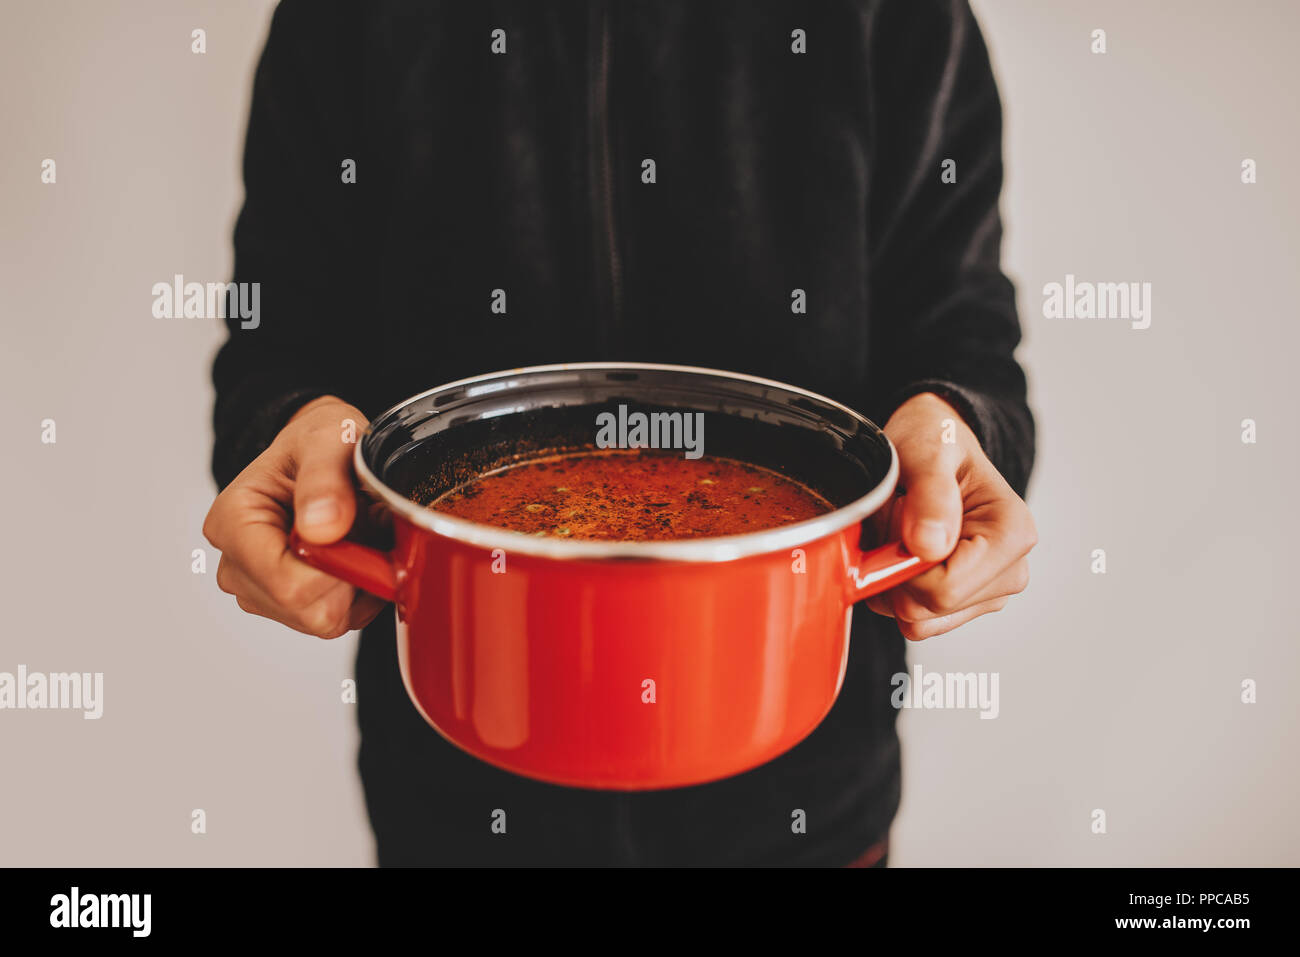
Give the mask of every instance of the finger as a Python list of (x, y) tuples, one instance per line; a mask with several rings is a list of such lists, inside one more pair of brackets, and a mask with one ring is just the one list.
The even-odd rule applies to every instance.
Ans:
[[(235, 506), (232, 513), (239, 516), (238, 525), (228, 533), (228, 545), (221, 558), (243, 574), (240, 580), (254, 583), (269, 602), (285, 613), (295, 613), (307, 608), (338, 587), (351, 588), (338, 579), (301, 561), (289, 551), (283, 508), (252, 502)], [(258, 500), (262, 497), (254, 494), (249, 499)], [(241, 497), (244, 490), (234, 490)]]
[(963, 509), (961, 491), (954, 470), (944, 455), (927, 455), (901, 466), (900, 476), (906, 491), (902, 501), (902, 540), (911, 553), (927, 561), (941, 561), (951, 553), (962, 529)]
[(333, 638), (350, 630), (348, 626), (354, 602), (354, 588), (346, 583), (335, 580), (318, 596), (300, 604), (287, 606), (279, 602), (263, 584), (224, 558), (218, 568), (218, 586), (224, 591), (235, 596), (240, 608), (250, 613), (276, 621), (294, 630), (319, 637)]
[(388, 604), (378, 597), (357, 589), (343, 582), (336, 582), (334, 587), (308, 606), (301, 608), (285, 608), (277, 604), (261, 586), (231, 563), (224, 562), (218, 566), (218, 584), (221, 589), (235, 596), (239, 607), (247, 612), (276, 621), (297, 631), (323, 638), (333, 638), (365, 626)]
[(972, 606), (946, 616), (919, 622), (898, 621), (900, 631), (908, 640), (918, 641), (944, 634), (982, 615), (1000, 611), (1010, 599), (1004, 596)]
[(895, 492), (884, 505), (869, 517), (864, 526), (863, 547), (877, 547), (886, 543), (901, 540), (902, 488), (896, 488)]
[(1007, 487), (1005, 493), (974, 500), (966, 515), (961, 539), (947, 560), (904, 584), (904, 592), (935, 614), (946, 614), (970, 604), (973, 597), (1030, 551), (1037, 542), (1032, 516), (1023, 501)]
[(348, 631), (361, 629), (368, 625), (389, 605), (387, 601), (364, 591), (358, 590), (352, 606), (348, 624)]
[(998, 598), (1015, 596), (1026, 589), (1029, 579), (1029, 563), (1027, 558), (1021, 558), (999, 573), (976, 592), (955, 606), (936, 609), (924, 603), (907, 586), (912, 583), (905, 583), (882, 596), (890, 599), (892, 613), (901, 620), (917, 622), (935, 619)]
[(325, 626), (330, 623), (314, 617), (309, 619), (307, 612), (320, 606), (321, 610), (333, 603), (336, 616), (341, 618), (350, 603), (350, 594), (342, 599), (335, 593), (350, 587), (341, 582), (336, 582), (318, 597), (305, 604), (292, 607), (284, 606), (274, 598), (264, 585), (223, 557), (218, 567), (217, 582), (220, 589), (236, 598), (242, 609), (270, 618), (297, 630), (309, 629), (314, 631), (316, 625)]
[(973, 596), (960, 607), (937, 611), (927, 607), (906, 591), (908, 583), (903, 583), (865, 601), (874, 613), (887, 617), (896, 618), (902, 621), (917, 622), (938, 618), (980, 603), (1004, 596), (1009, 597), (1024, 590), (1028, 583), (1028, 559), (1022, 559), (995, 578), (977, 594)]
[(344, 537), (352, 526), (356, 513), (356, 500), (352, 477), (351, 458), (354, 446), (343, 440), (343, 431), (327, 425), (306, 434), (292, 454), (296, 465), (293, 498), (295, 527), (304, 540), (318, 544), (333, 543)]
[(892, 597), (891, 592), (889, 591), (867, 598), (864, 602), (871, 611), (884, 617), (894, 618), (895, 614), (893, 610)]

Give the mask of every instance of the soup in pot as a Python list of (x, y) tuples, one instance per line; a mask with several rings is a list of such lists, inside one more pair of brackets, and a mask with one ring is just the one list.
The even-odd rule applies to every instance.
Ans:
[(736, 535), (808, 520), (834, 509), (823, 496), (794, 480), (765, 468), (722, 457), (685, 458), (680, 452), (611, 449), (558, 455), (521, 462), (479, 477), (439, 497), (428, 507), (460, 518), (531, 535), (601, 541), (655, 541)]

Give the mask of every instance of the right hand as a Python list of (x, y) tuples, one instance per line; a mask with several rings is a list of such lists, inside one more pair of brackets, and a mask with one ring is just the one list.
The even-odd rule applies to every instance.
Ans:
[(234, 595), (241, 610), (277, 621), (305, 634), (331, 639), (368, 624), (386, 606), (384, 601), (303, 563), (288, 549), (288, 538), (291, 522), (306, 542), (329, 545), (347, 535), (356, 516), (357, 504), (351, 464), (353, 445), (344, 441), (344, 420), (352, 419), (358, 436), (368, 424), (363, 412), (337, 398), (326, 395), (303, 406), (265, 450), (218, 495), (205, 520), (202, 534), (222, 553), (216, 577), (220, 590)]

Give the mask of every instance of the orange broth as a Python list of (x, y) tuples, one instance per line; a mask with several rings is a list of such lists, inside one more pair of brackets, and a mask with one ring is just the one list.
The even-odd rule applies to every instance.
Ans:
[(834, 509), (824, 497), (795, 481), (770, 470), (731, 459), (716, 457), (686, 458), (681, 452), (613, 449), (560, 455), (527, 461), (482, 476), (438, 498), (428, 507), (460, 518), (531, 535), (601, 541), (653, 541), (736, 535), (803, 521)]

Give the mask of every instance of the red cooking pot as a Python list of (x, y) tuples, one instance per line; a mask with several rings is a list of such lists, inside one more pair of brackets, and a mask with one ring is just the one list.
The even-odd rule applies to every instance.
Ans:
[[(790, 385), (711, 369), (630, 363), (586, 363), (517, 369), (454, 382), (414, 397), (377, 417), (357, 446), (354, 465), (360, 484), (392, 514), (395, 547), (384, 552), (350, 541), (324, 547), (291, 539), (301, 559), (395, 604), (401, 674), (415, 707), (444, 738), (486, 762), (525, 776), (568, 786), (633, 790), (685, 786), (730, 776), (767, 762), (803, 740), (831, 710), (845, 675), (852, 605), (931, 567), (895, 543), (864, 552), (862, 522), (893, 496), (898, 472), (896, 453), (881, 429), (844, 405)], [(639, 411), (702, 411), (706, 454), (750, 462), (790, 476), (822, 493), (836, 509), (810, 520), (737, 536), (649, 542), (603, 542), (534, 537), (461, 519), (425, 507), (438, 495), (494, 468), (546, 452), (594, 447), (598, 415), (623, 405)]]

